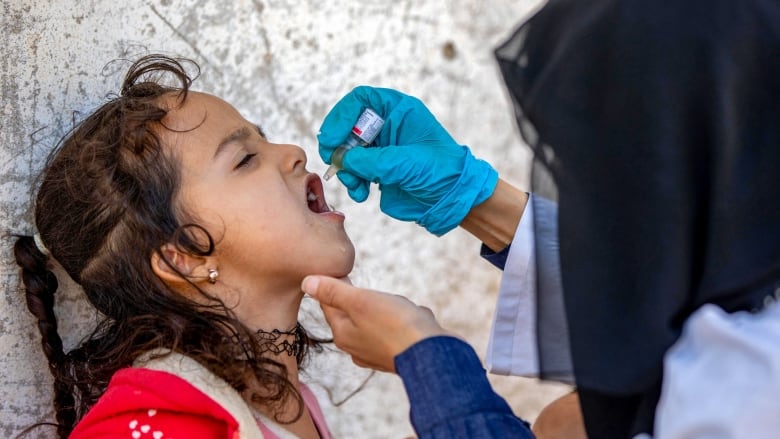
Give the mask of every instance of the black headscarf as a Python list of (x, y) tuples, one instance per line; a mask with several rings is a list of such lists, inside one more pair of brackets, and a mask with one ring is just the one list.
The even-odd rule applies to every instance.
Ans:
[(590, 0), (551, 0), (495, 52), (526, 141), (535, 151), (533, 191), (558, 201), (561, 278), (574, 372), (590, 437), (623, 437), (652, 430), (652, 420), (659, 393), (664, 352), (675, 342), (687, 317), (704, 303), (716, 303), (728, 311), (757, 309), (780, 278), (780, 2), (773, 0)]

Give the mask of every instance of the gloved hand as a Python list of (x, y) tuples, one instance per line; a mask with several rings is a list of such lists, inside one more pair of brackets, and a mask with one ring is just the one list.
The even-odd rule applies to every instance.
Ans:
[(366, 107), (373, 109), (386, 121), (372, 147), (355, 147), (344, 155), (342, 168), (336, 176), (347, 187), (349, 195), (355, 201), (362, 202), (368, 197), (370, 183), (378, 183), (381, 192), (380, 209), (388, 215), (403, 221), (414, 221), (435, 235), (440, 236), (458, 226), (473, 207), (483, 202), (492, 195), (498, 180), (498, 173), (486, 162), (475, 158), (466, 146), (458, 145), (419, 99), (388, 89), (359, 86), (342, 98), (327, 115), (318, 135), (320, 157), (328, 164), (335, 149), (345, 141), (358, 117)]

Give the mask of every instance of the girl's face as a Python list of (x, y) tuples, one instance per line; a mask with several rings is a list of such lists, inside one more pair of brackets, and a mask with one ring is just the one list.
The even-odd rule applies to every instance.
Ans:
[(270, 143), (256, 125), (246, 120), (231, 105), (213, 95), (191, 92), (182, 106), (173, 105), (163, 122), (168, 129), (162, 129), (161, 141), (172, 148), (181, 165), (181, 186), (176, 202), (187, 212), (196, 216), (196, 221), (207, 229), (216, 242), (214, 256), (220, 274), (219, 279), (244, 291), (246, 287), (270, 289), (295, 288), (298, 293), (300, 282), (306, 274), (324, 274), (339, 277), (345, 276), (351, 271), (354, 260), (354, 248), (345, 231), (343, 214), (330, 210), (325, 201), (320, 177), (306, 170), (307, 159), (303, 150), (295, 145)]

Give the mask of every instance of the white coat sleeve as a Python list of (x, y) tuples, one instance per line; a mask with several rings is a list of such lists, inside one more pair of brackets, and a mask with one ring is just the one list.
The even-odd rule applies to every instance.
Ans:
[(491, 373), (535, 377), (573, 383), (573, 377), (560, 274), (557, 226), (557, 204), (545, 198), (531, 194), (509, 250), (502, 279), (486, 357), (488, 369)]

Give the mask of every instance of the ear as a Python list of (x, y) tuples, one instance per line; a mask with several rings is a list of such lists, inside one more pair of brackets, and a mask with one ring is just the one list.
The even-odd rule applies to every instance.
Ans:
[(209, 266), (210, 258), (192, 255), (181, 251), (174, 245), (169, 243), (162, 246), (159, 252), (154, 252), (151, 257), (151, 266), (153, 271), (161, 280), (170, 285), (174, 285), (187, 283), (187, 280), (197, 283), (208, 281), (208, 268), (216, 268)]

